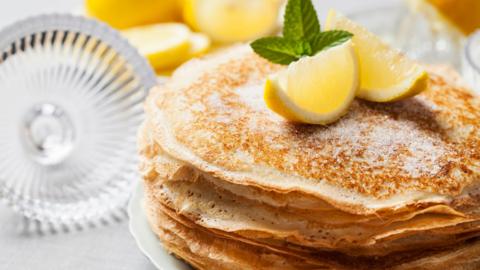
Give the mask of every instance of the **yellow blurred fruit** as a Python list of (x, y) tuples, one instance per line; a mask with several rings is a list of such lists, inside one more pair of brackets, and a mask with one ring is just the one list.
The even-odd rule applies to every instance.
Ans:
[(210, 47), (211, 43), (209, 37), (204, 34), (198, 33), (192, 33), (189, 40), (190, 44), (190, 48), (188, 58), (195, 57), (203, 54), (207, 52), (207, 51)]
[(179, 23), (161, 23), (130, 28), (122, 31), (122, 33), (129, 41), (132, 45), (136, 47), (141, 54), (148, 59), (152, 67), (158, 71), (162, 71), (174, 68), (191, 58), (205, 53), (210, 48), (210, 39), (205, 34), (197, 33), (192, 33), (186, 25)]
[(159, 78), (163, 80), (167, 80), (168, 78), (168, 77), (172, 76), (172, 75), (175, 70), (175, 68), (171, 68), (169, 69), (161, 69), (155, 70), (155, 72), (157, 76), (157, 78)]
[(480, 0), (409, 0), (410, 3), (413, 8), (426, 14), (430, 18), (439, 22), (445, 23), (456, 28), (465, 35), (469, 35), (470, 34), (480, 27)]
[(169, 68), (180, 64), (189, 53), (190, 51), (190, 37), (191, 33), (186, 25), (178, 23), (163, 23), (151, 25), (135, 27), (122, 31), (122, 33), (129, 41), (132, 45), (136, 47), (141, 54), (146, 57), (154, 69), (160, 69)]
[(181, 17), (181, 12), (180, 1), (176, 0), (85, 0), (85, 7), (88, 15), (105, 22), (115, 28), (122, 29), (134, 26), (177, 20)]
[(184, 19), (193, 29), (207, 34), (216, 42), (225, 43), (245, 41), (257, 38), (272, 33), (278, 25), (278, 19), (279, 9), (283, 1), (281, 0), (183, 0), (183, 13)]
[(162, 76), (170, 76), (178, 65), (194, 57), (198, 57), (207, 52), (210, 48), (211, 43), (209, 37), (204, 34), (198, 33), (192, 33), (189, 38), (189, 45), (190, 47), (187, 54), (179, 55), (176, 65), (172, 65), (166, 68), (156, 68), (157, 75)]

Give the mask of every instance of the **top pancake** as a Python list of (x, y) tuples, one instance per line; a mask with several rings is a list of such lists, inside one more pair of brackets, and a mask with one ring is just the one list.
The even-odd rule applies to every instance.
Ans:
[(317, 196), (329, 202), (349, 208), (374, 209), (399, 206), (414, 202), (435, 201), (446, 202), (463, 193), (467, 187), (475, 187), (479, 176), (480, 142), (479, 138), (480, 116), (480, 102), (467, 91), (453, 81), (455, 74), (432, 69), (429, 90), (413, 98), (394, 103), (382, 104), (355, 100), (346, 116), (329, 126), (297, 124), (286, 121), (269, 110), (263, 102), (263, 86), (266, 77), (282, 68), (258, 57), (246, 46), (239, 46), (204, 59), (191, 61), (179, 69), (165, 86), (152, 91), (146, 103), (147, 117), (154, 127), (155, 138), (166, 153), (217, 177), (242, 185), (251, 185), (280, 192), (299, 191)]

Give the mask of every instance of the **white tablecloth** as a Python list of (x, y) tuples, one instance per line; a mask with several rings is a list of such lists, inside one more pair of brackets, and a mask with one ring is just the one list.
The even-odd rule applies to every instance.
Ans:
[[(77, 232), (39, 235), (34, 233), (28, 234), (22, 233), (23, 222), (21, 218), (4, 206), (0, 204), (0, 270), (21, 270), (25, 269), (48, 270), (66, 269), (71, 270), (79, 269), (92, 270), (124, 270), (138, 269), (153, 270), (154, 268), (144, 256), (140, 253), (128, 231), (126, 221), (98, 228)], [(65, 12), (81, 10), (83, 0), (0, 0), (0, 27), (30, 15), (46, 12)], [(316, 0), (315, 3), (323, 19), (328, 9), (332, 7), (344, 12), (367, 8), (374, 5), (385, 5), (402, 0)]]
[(28, 270), (33, 269), (44, 270), (73, 270), (77, 269), (94, 270), (125, 270), (140, 269), (151, 270), (155, 269), (138, 249), (127, 228), (127, 221), (83, 231), (38, 234), (33, 231), (25, 234), (25, 222), (17, 215), (2, 205), (0, 209), (0, 270)]

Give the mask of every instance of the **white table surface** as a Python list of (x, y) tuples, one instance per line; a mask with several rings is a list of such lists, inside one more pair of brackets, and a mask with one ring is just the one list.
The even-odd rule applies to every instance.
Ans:
[[(117, 270), (138, 269), (153, 270), (154, 268), (146, 258), (141, 254), (129, 233), (126, 221), (84, 231), (78, 231), (67, 233), (48, 234), (40, 235), (34, 232), (28, 234), (24, 232), (25, 223), (23, 219), (4, 206), (0, 204), (0, 270), (16, 270), (31, 269), (44, 270), (83, 269), (87, 270), (108, 269)], [(0, 0), (0, 27), (30, 15), (51, 12), (68, 12), (81, 9), (83, 0)], [(374, 5), (386, 5), (402, 0), (315, 0), (317, 9), (323, 18), (329, 8), (335, 8), (346, 13), (356, 10), (370, 7)]]

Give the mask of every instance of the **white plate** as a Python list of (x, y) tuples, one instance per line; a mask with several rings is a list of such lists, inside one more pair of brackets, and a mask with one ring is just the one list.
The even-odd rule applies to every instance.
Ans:
[(149, 224), (143, 207), (144, 199), (144, 189), (142, 181), (138, 181), (137, 187), (135, 189), (129, 202), (128, 208), (129, 220), (129, 229), (139, 248), (159, 270), (192, 270), (188, 265), (167, 252), (162, 246), (159, 240), (151, 229)]

